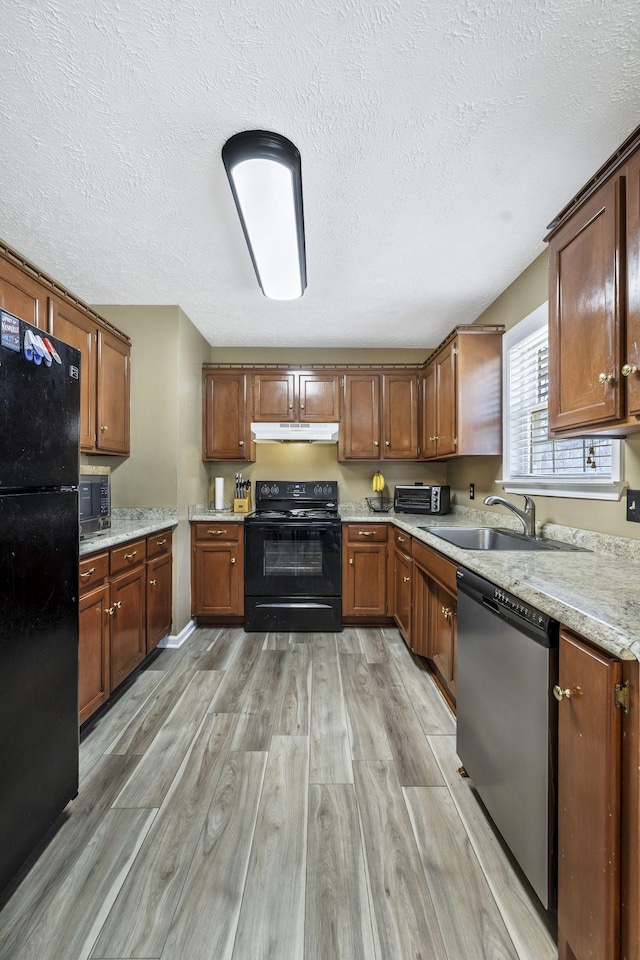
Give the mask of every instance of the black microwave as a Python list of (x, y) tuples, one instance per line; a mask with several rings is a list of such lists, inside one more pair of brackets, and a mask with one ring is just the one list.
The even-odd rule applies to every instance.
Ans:
[(79, 503), (80, 539), (86, 539), (111, 527), (111, 508), (110, 467), (81, 466), (79, 481)]
[(396, 485), (394, 489), (394, 512), (399, 512), (438, 515), (447, 514), (450, 510), (450, 487), (443, 485), (429, 485), (417, 483), (413, 485)]

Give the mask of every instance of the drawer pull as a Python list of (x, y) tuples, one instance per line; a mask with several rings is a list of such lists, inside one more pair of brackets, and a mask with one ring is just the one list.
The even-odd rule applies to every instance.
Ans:
[(397, 540), (399, 543), (403, 543), (405, 542), (405, 538), (398, 536), (397, 535)]
[(165, 539), (158, 540), (156, 543), (156, 546), (161, 546), (166, 544), (167, 542), (167, 538), (163, 538)]
[(375, 531), (358, 531), (358, 535), (365, 536), (371, 536), (375, 535)]
[(96, 568), (92, 567), (87, 571), (81, 574), (80, 575), (81, 578), (87, 578), (91, 576), (92, 574), (96, 572)]
[(149, 581), (150, 585), (155, 586), (157, 583), (157, 579), (153, 579)]
[(129, 554), (125, 554), (124, 557), (125, 560), (132, 560), (137, 555), (137, 551), (133, 551), (133, 552)]
[(211, 529), (206, 532), (210, 535), (223, 535), (227, 533), (229, 531), (225, 530), (211, 530)]

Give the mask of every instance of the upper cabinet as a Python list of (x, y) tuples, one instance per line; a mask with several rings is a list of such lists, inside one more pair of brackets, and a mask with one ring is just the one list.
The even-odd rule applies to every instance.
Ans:
[(557, 218), (549, 235), (549, 411), (550, 433), (555, 436), (587, 435), (603, 431), (610, 436), (623, 436), (640, 430), (640, 241), (640, 135), (636, 131)]
[(415, 460), (419, 459), (418, 442), (418, 374), (411, 371), (393, 372), (347, 372), (344, 376), (344, 414), (341, 422), (339, 452), (339, 460)]
[(0, 306), (24, 320), (37, 326), (78, 349), (81, 354), (81, 372), (80, 449), (82, 453), (128, 456), (130, 451), (129, 432), (130, 400), (130, 340), (57, 284), (20, 258), (6, 247), (0, 247)]
[(502, 451), (501, 384), (503, 327), (464, 326), (456, 328), (428, 360), (425, 365), (422, 383), (421, 412), (421, 445), (423, 458), (448, 460), (455, 457), (471, 455), (499, 455)]
[(257, 422), (338, 422), (340, 415), (340, 376), (334, 372), (302, 371), (256, 371), (251, 375), (252, 387), (252, 397), (251, 420)]
[(205, 370), (203, 376), (203, 461), (230, 460), (255, 460), (255, 446), (251, 441), (247, 402), (250, 385), (250, 375), (242, 371)]

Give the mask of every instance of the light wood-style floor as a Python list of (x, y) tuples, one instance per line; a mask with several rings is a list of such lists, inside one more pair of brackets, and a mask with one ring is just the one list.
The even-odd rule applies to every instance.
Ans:
[(140, 958), (152, 960), (510, 960), (550, 960), (558, 955), (553, 940), (482, 812), (455, 755), (454, 720), (421, 661), (413, 658), (395, 629), (348, 629), (340, 634), (246, 634), (239, 628), (198, 629), (180, 650), (163, 650), (83, 736), (81, 747), (81, 789), (60, 828), (21, 877), (0, 913), (0, 960), (62, 960)]

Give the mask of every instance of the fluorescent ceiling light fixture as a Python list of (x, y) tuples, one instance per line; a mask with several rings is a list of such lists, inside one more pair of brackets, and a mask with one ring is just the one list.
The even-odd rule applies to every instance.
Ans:
[(281, 135), (265, 131), (256, 130), (242, 132), (230, 138), (222, 149), (222, 157), (258, 281), (265, 296), (273, 299), (288, 300), (301, 297), (306, 287), (306, 270), (300, 153), (292, 142)]

